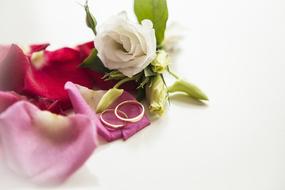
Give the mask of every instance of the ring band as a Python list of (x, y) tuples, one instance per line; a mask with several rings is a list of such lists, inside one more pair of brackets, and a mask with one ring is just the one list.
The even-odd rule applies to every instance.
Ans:
[[(117, 118), (121, 119), (120, 120), (129, 122), (134, 123), (139, 121), (143, 118), (145, 110), (143, 105), (139, 102), (135, 100), (126, 100), (128, 101), (124, 101), (117, 105), (114, 112)], [(127, 118), (129, 117), (124, 118), (119, 115), (118, 113), (121, 112), (119, 109), (122, 105), (126, 105), (124, 104), (136, 104), (140, 106), (142, 110), (142, 112), (138, 115), (132, 118)]]
[[(100, 119), (103, 123), (104, 124), (108, 126), (108, 127), (115, 128), (120, 128), (126, 125), (124, 124), (113, 124), (108, 122), (103, 118), (103, 114), (107, 112), (114, 112), (114, 109), (107, 109), (100, 114)], [(126, 118), (128, 117), (127, 114), (122, 111), (119, 110), (119, 113), (123, 114)], [(116, 113), (115, 116), (117, 117)], [(119, 118), (118, 118), (118, 119), (122, 120)]]

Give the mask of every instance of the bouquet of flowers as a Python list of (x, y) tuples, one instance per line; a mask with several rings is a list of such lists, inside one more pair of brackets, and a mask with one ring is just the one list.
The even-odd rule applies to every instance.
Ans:
[[(183, 93), (196, 100), (208, 100), (207, 96), (196, 86), (182, 79), (171, 70), (171, 60), (170, 53), (164, 38), (168, 17), (167, 0), (134, 0), (134, 10), (138, 20), (133, 22), (128, 19), (126, 12), (122, 12), (97, 25), (97, 21), (89, 9), (88, 2), (84, 5), (87, 26), (92, 30), (95, 36), (94, 41), (81, 44), (74, 48), (63, 48), (53, 51), (47, 49), (50, 44), (40, 44), (32, 45), (25, 51), (15, 44), (7, 46), (0, 46), (0, 133), (1, 145), (6, 162), (11, 170), (37, 183), (59, 183), (64, 181), (72, 174), (89, 158), (96, 147), (98, 135), (109, 142), (119, 139), (127, 139), (150, 124), (146, 109), (154, 116), (162, 116), (169, 99), (169, 94), (176, 93)], [(163, 78), (167, 73), (175, 78), (175, 83), (168, 86)]]

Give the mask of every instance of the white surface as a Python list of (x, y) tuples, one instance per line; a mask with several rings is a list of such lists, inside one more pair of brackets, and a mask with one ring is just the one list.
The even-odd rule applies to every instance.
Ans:
[[(172, 21), (178, 21), (188, 28), (187, 35), (181, 45), (182, 51), (175, 63), (175, 68), (179, 73), (198, 85), (207, 93), (211, 100), (208, 106), (200, 106), (181, 101), (182, 97), (173, 99), (170, 109), (164, 117), (126, 142), (118, 141), (99, 147), (87, 163), (69, 180), (61, 186), (53, 189), (62, 189), (132, 190), (159, 189), (170, 190), (174, 189), (187, 190), (285, 190), (285, 85), (285, 0), (279, 0), (207, 0), (195, 1), (169, 0), (170, 17)], [(27, 44), (37, 42), (50, 42), (58, 46), (75, 44), (92, 39), (92, 34), (85, 26), (83, 9), (73, 0), (21, 0), (0, 0), (0, 43), (15, 43)], [(94, 0), (89, 3), (99, 22), (122, 10), (132, 13), (132, 0)], [(1, 168), (0, 173), (0, 189), (42, 189), (14, 177)]]

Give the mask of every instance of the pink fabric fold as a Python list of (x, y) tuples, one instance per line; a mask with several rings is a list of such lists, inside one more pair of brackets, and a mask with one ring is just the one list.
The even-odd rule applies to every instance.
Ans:
[(71, 115), (67, 117), (54, 114), (46, 111), (42, 111), (30, 103), (24, 101), (20, 101), (7, 108), (0, 116), (0, 137), (2, 150), (6, 161), (9, 167), (17, 174), (29, 179), (36, 183), (47, 184), (61, 183), (77, 170), (89, 157), (96, 147), (96, 131), (92, 122), (86, 115), (78, 114)]
[[(90, 102), (86, 101), (87, 98), (92, 99), (92, 90), (74, 84), (70, 82), (66, 82), (65, 89), (68, 91), (69, 97), (72, 103), (74, 111), (77, 113), (85, 114), (89, 116), (97, 126), (98, 134), (108, 141), (113, 141), (122, 138), (126, 140), (132, 136), (136, 133), (150, 124), (150, 122), (145, 113), (144, 117), (138, 122), (134, 123), (128, 123), (125, 127), (118, 129), (109, 129), (104, 126), (100, 120), (97, 114), (95, 113), (94, 108), (92, 110), (92, 105), (89, 105)], [(123, 101), (128, 100), (135, 100), (135, 98), (127, 92), (125, 92), (109, 107), (114, 109), (117, 105)], [(94, 98), (93, 99), (94, 101), (98, 101), (98, 99)], [(88, 95), (84, 94), (84, 92), (88, 92)]]

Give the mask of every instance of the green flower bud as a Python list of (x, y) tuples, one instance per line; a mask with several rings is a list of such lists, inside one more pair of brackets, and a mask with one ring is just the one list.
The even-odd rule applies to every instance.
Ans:
[(95, 35), (97, 34), (96, 29), (97, 22), (95, 18), (92, 14), (89, 9), (88, 2), (88, 0), (86, 0), (86, 2), (84, 6), (85, 11), (86, 15), (86, 23), (88, 27), (92, 30)]
[(162, 116), (165, 111), (165, 107), (168, 99), (167, 89), (161, 76), (159, 75), (158, 75), (153, 78), (150, 87), (148, 84), (146, 87), (146, 97), (148, 101), (149, 105), (149, 111), (154, 114), (158, 116)]
[(170, 58), (167, 53), (167, 52), (163, 50), (159, 50), (161, 51), (158, 51), (157, 56), (153, 62), (151, 64), (153, 72), (159, 73), (163, 73), (167, 68), (170, 64)]
[(208, 100), (208, 97), (196, 86), (195, 85), (183, 80), (179, 79), (173, 85), (168, 88), (168, 92), (170, 93), (179, 92), (183, 92), (190, 96), (191, 97), (197, 100)]
[(103, 96), (100, 100), (97, 106), (96, 111), (98, 113), (100, 113), (107, 109), (117, 98), (121, 96), (124, 90), (123, 89), (111, 88), (113, 89), (109, 89)]

